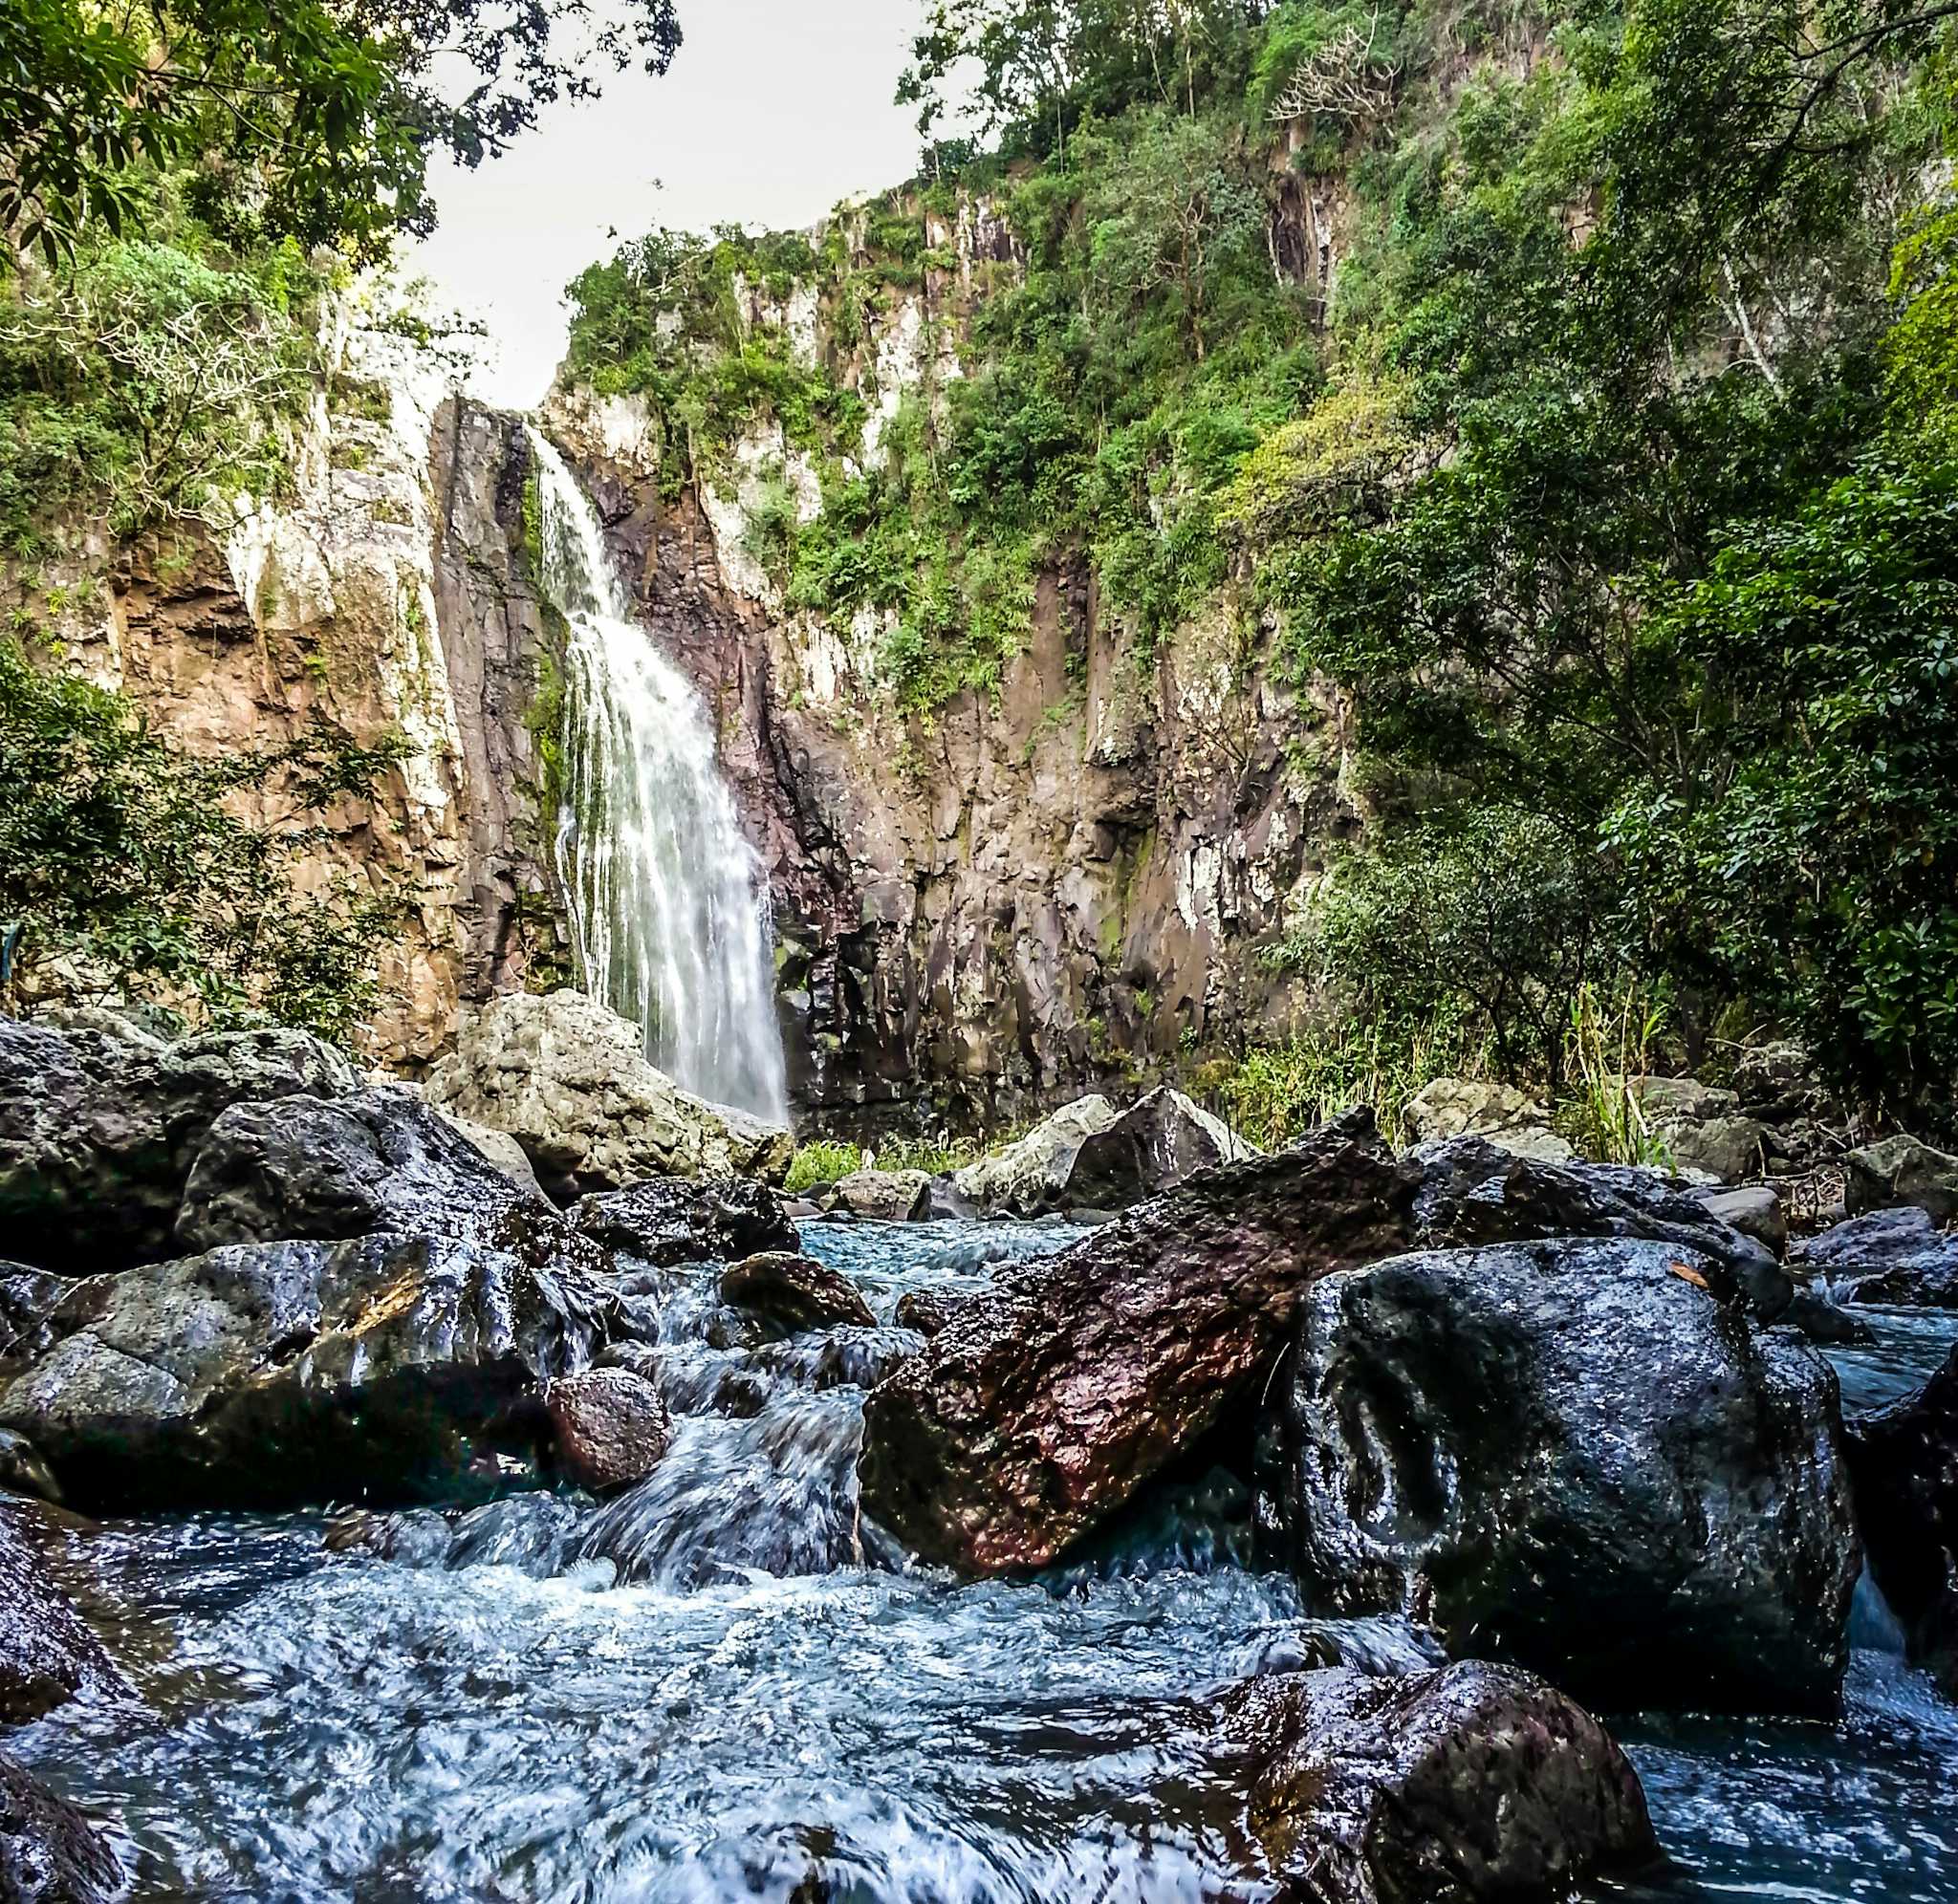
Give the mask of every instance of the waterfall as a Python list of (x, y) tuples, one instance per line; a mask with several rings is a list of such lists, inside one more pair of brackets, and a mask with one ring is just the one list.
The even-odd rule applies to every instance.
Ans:
[(774, 1006), (767, 885), (758, 855), (745, 837), (716, 761), (714, 733), (696, 693), (638, 622), (607, 552), (596, 511), (555, 450), (533, 429), (529, 435), (537, 476), (542, 587), (567, 623), (562, 794), (555, 847), (585, 988), (643, 1028), (647, 1056), (685, 1088), (714, 1101), (786, 1123), (784, 1061)]

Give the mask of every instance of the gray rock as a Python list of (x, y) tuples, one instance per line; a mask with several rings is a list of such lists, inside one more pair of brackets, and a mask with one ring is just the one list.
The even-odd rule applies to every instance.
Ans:
[(1765, 1124), (1741, 1113), (1737, 1093), (1707, 1086), (1692, 1078), (1643, 1077), (1628, 1081), (1628, 1091), (1681, 1171), (1704, 1174), (1722, 1182), (1736, 1182), (1760, 1174), (1764, 1164)]
[(838, 1179), (832, 1189), (832, 1198), (854, 1215), (866, 1219), (890, 1222), (920, 1221), (929, 1213), (931, 1179), (927, 1173), (915, 1170), (891, 1171), (864, 1169)]
[(1431, 1081), (1403, 1107), (1403, 1121), (1412, 1142), (1418, 1144), (1476, 1136), (1515, 1154), (1553, 1163), (1574, 1162), (1577, 1154), (1569, 1143), (1551, 1129), (1549, 1111), (1520, 1091), (1499, 1083), (1441, 1076)]
[(0, 1019), (0, 1227), (10, 1250), (32, 1265), (76, 1276), (116, 1269), (171, 1254), (177, 1213), (194, 1153), (212, 1121), (230, 1106), (301, 1093), (330, 1098), (354, 1091), (359, 1082), (348, 1060), (305, 1033), (284, 1030), (211, 1033), (166, 1045), (155, 1039), (96, 1030), (62, 1031), (25, 1022)]
[(799, 1252), (802, 1242), (778, 1195), (761, 1184), (738, 1179), (704, 1182), (656, 1177), (619, 1190), (585, 1196), (566, 1213), (573, 1226), (603, 1246), (663, 1268), (685, 1263), (727, 1262), (767, 1251)]
[(1555, 1688), (1512, 1668), (1469, 1662), (1401, 1677), (1381, 1677), (1351, 1669), (1262, 1676), (1226, 1692), (1213, 1706), (1221, 1785), (1249, 1794), (1243, 1816), (1262, 1858), (1247, 1875), (1278, 1885), (1278, 1894), (1320, 1904), (1560, 1904), (1593, 1877), (1638, 1871), (1660, 1858), (1640, 1781), (1625, 1756), (1599, 1722)]
[(0, 1429), (0, 1489), (59, 1505), (62, 1496), (57, 1480), (44, 1459), (27, 1438), (11, 1430)]
[(73, 1500), (94, 1506), (277, 1505), (352, 1498), (409, 1499), (464, 1485), (523, 1396), (540, 1382), (584, 1366), (611, 1325), (602, 1254), (560, 1224), (516, 1213), (490, 1238), (379, 1235), (343, 1243), (282, 1242), (228, 1246), (176, 1262), (93, 1280), (77, 1288), (72, 1333), (0, 1394), (0, 1425), (31, 1437)]
[(483, 1155), (522, 1195), (542, 1197), (543, 1193), (528, 1156), (519, 1141), (509, 1133), (493, 1129), (439, 1112), (449, 1124)]
[(1163, 1086), (1122, 1111), (1099, 1094), (1083, 1097), (1049, 1116), (1013, 1143), (956, 1172), (950, 1181), (957, 1196), (977, 1210), (1029, 1217), (1080, 1206), (1116, 1210), (1172, 1189), (1196, 1171), (1258, 1154), (1253, 1146), (1181, 1093)]
[(0, 1896), (10, 1904), (106, 1904), (126, 1895), (124, 1875), (118, 1857), (97, 1826), (81, 1810), (54, 1795), (12, 1759), (0, 1754)]
[(1453, 1652), (1508, 1658), (1607, 1705), (1833, 1712), (1847, 1659), (1846, 1617), (1860, 1559), (1840, 1446), (1836, 1376), (1814, 1352), (1763, 1331), (1709, 1293), (1720, 1273), (1712, 1259), (1666, 1242), (1567, 1239), (1396, 1257), (1316, 1283), (1306, 1294), (1277, 1413), (1285, 1455), (1277, 1508), (1314, 1606), (1345, 1613), (1403, 1612), (1435, 1626)]
[(457, 1233), (518, 1208), (523, 1200), (513, 1184), (470, 1141), (412, 1093), (397, 1087), (374, 1087), (332, 1100), (298, 1093), (268, 1102), (236, 1105), (218, 1117), (195, 1154), (177, 1223), (180, 1242), (190, 1250), (207, 1250), (231, 1244), (287, 1239), (341, 1240), (386, 1229), (425, 1234)]
[(510, 1134), (520, 1143), (547, 1192), (562, 1201), (662, 1175), (709, 1179), (751, 1177), (777, 1184), (784, 1179), (794, 1149), (789, 1131), (693, 1097), (645, 1060), (640, 1029), (585, 994), (565, 990), (543, 996), (526, 992), (506, 993), (466, 1020), (459, 1029), (456, 1050), (436, 1067), (425, 1087), (428, 1102), (456, 1117)]
[(1787, 1253), (1789, 1235), (1786, 1215), (1779, 1195), (1769, 1185), (1756, 1185), (1739, 1188), (1697, 1191), (1694, 1198), (1715, 1220), (1761, 1244), (1779, 1259)]
[(1958, 1217), (1958, 1158), (1935, 1149), (1902, 1133), (1853, 1152), (1844, 1157), (1845, 1201), (1850, 1216), (1894, 1207), (1913, 1207), (1925, 1211), (1935, 1223), (1944, 1224)]
[(1800, 1266), (1823, 1278), (1838, 1299), (1849, 1302), (1958, 1308), (1958, 1235), (1939, 1230), (1923, 1208), (1909, 1206), (1873, 1211), (1836, 1225), (1807, 1243), (1799, 1253)]

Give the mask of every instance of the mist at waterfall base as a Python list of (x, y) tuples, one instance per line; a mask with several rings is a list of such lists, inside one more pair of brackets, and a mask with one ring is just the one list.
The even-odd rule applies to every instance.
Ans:
[(554, 447), (533, 429), (529, 438), (537, 480), (543, 587), (566, 623), (562, 791), (556, 849), (585, 988), (644, 1029), (647, 1057), (685, 1088), (711, 1101), (787, 1122), (785, 1066), (775, 1010), (766, 877), (744, 833), (716, 758), (714, 731), (693, 687), (638, 622), (607, 550), (597, 512)]
[[(86, 1561), (116, 1601), (169, 1623), (174, 1648), (133, 1649), (148, 1705), (141, 1715), (70, 1706), (19, 1736), (15, 1748), (61, 1791), (119, 1817), (141, 1895), (276, 1904), (614, 1904), (747, 1899), (972, 1904), (1261, 1899), (1228, 1856), (1241, 1800), (1190, 1745), (1189, 1718), (1209, 1688), (1255, 1671), (1343, 1656), (1388, 1671), (1420, 1665), (1425, 1642), (1399, 1622), (1309, 1620), (1290, 1579), (1251, 1567), (1243, 1489), (1222, 1473), (1180, 1485), (1087, 1558), (1035, 1581), (972, 1584), (866, 1566), (857, 1553), (854, 1476), (863, 1387), (917, 1341), (887, 1321), (904, 1290), (979, 1288), (1001, 1260), (1059, 1247), (1071, 1233), (1048, 1225), (811, 1225), (807, 1246), (859, 1281), (883, 1323), (738, 1351), (708, 1347), (714, 1271), (671, 1270), (658, 1291), (656, 1376), (680, 1417), (675, 1444), (647, 1483), (598, 1508), (538, 1494), (478, 1509), (458, 1534), (425, 1515), (435, 1537), (408, 1561), (324, 1555), (320, 1515), (123, 1522), (87, 1543)], [(1958, 1714), (1898, 1656), (1865, 1606), (1839, 1723), (1618, 1716), (1676, 1868), (1658, 1888), (1599, 1894), (1680, 1899), (1958, 1901)], [(1874, 1314), (1880, 1346), (1838, 1356), (1850, 1406), (1926, 1373), (1945, 1352), (1958, 1319)]]

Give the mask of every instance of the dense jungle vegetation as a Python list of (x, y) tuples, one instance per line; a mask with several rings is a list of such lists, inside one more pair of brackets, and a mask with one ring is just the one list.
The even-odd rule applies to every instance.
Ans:
[[(1292, 1091), (1336, 1098), (1358, 1071), (1407, 1081), (1476, 1049), (1496, 1071), (1558, 1085), (1587, 1020), (1664, 1027), (1685, 1061), (1716, 1066), (1722, 1042), (1775, 1027), (1804, 1037), (1849, 1098), (1948, 1125), (1958, 1035), (1958, 343), (1950, 5), (1874, 0), (1672, 0), (1506, 8), (1428, 0), (1040, 4), (936, 0), (903, 86), (935, 134), (949, 75), (982, 71), (983, 141), (932, 138), (918, 180), (805, 237), (653, 234), (576, 281), (571, 376), (652, 396), (667, 428), (668, 483), (718, 472), (747, 425), (767, 417), (821, 474), (822, 513), (801, 525), (785, 483), (753, 512), (755, 548), (795, 607), (896, 612), (882, 664), (901, 705), (922, 718), (954, 692), (990, 689), (1024, 636), (1040, 568), (1091, 562), (1102, 602), (1149, 646), (1220, 600), (1244, 628), (1246, 660), (1354, 698), (1367, 806), (1380, 822), (1273, 957), (1317, 978), (1368, 1043), (1332, 1067), (1292, 1053)], [(1024, 261), (982, 268), (943, 335), (964, 372), (905, 401), (859, 467), (863, 397), (837, 375), (872, 308), (954, 263), (926, 241), (977, 201), (998, 207)], [(817, 286), (832, 351), (812, 367), (778, 328), (746, 325), (735, 292)], [(1324, 209), (1336, 252), (1329, 289), (1298, 234), (1298, 193)]]

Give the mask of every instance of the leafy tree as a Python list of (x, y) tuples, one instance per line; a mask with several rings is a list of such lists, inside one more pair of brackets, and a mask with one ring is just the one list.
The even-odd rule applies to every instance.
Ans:
[[(0, 639), (0, 923), (21, 929), (11, 983), (14, 996), (97, 994), (156, 1004), (217, 1025), (271, 1018), (344, 1041), (376, 1000), (373, 953), (389, 907), (344, 888), (309, 892), (298, 880), (303, 865), (328, 836), (320, 820), (337, 799), (370, 794), (375, 779), (401, 754), (398, 747), (360, 748), (323, 727), (287, 744), (196, 758), (154, 731), (123, 698), (60, 671), (36, 666), (14, 640)], [(245, 802), (275, 816), (250, 821), (240, 812)]]
[[(121, 234), (140, 211), (142, 172), (197, 166), (205, 216), (237, 235), (294, 236), (306, 246), (345, 243), (363, 261), (384, 252), (394, 232), (426, 233), (434, 222), (424, 178), (430, 153), (445, 152), (471, 167), (533, 125), (541, 105), (592, 92), (591, 64), (665, 72), (681, 39), (671, 0), (633, 0), (590, 34), (589, 49), (566, 44), (591, 21), (583, 0), (185, 0), (105, 10), (86, 0), (12, 0), (0, 13), (0, 118), (8, 155), (0, 173), (0, 228), (56, 261), (94, 224)], [(443, 81), (467, 74), (462, 99), (452, 103)]]

